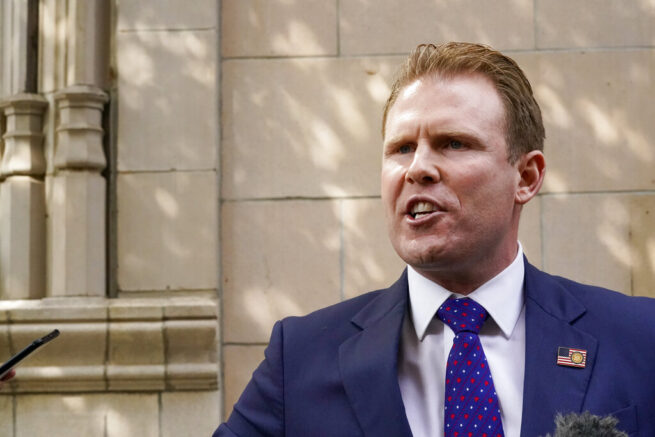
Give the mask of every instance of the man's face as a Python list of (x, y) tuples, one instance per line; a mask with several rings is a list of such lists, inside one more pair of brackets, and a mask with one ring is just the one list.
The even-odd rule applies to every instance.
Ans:
[(433, 76), (421, 78), (403, 89), (388, 114), (382, 164), (381, 191), (391, 242), (401, 258), (425, 276), (447, 287), (459, 281), (471, 281), (479, 285), (490, 278), (476, 276), (495, 275), (515, 258), (520, 205), (514, 201), (521, 177), (517, 167), (508, 162), (503, 103), (492, 82), (481, 74), (463, 74), (448, 78)]

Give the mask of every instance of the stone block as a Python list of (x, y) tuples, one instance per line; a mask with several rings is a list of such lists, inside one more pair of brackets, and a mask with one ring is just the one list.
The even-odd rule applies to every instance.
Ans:
[(633, 252), (632, 265), (632, 292), (634, 295), (655, 297), (655, 193), (649, 193), (647, 194), (634, 194), (629, 198), (630, 238), (630, 246)]
[(8, 311), (11, 322), (27, 323), (31, 322), (44, 323), (44, 322), (57, 324), (61, 323), (84, 322), (105, 322), (107, 318), (107, 311), (104, 298), (67, 297), (65, 300), (53, 299), (29, 301), (25, 302), (18, 306), (10, 307)]
[(208, 320), (169, 320), (165, 322), (164, 330), (166, 349), (166, 375), (168, 387), (176, 389), (197, 389), (204, 390), (217, 388), (219, 371), (217, 345), (218, 324), (215, 318)]
[(121, 291), (180, 290), (215, 289), (217, 282), (217, 191), (216, 172), (183, 172), (120, 174), (117, 179), (118, 205), (117, 231), (118, 235), (118, 286)]
[(117, 18), (117, 26), (119, 31), (149, 30), (181, 30), (211, 28), (216, 28), (218, 15), (217, 6), (220, 2), (209, 0), (195, 0), (192, 7), (184, 0), (121, 0), (116, 8)]
[(234, 405), (250, 380), (253, 372), (264, 358), (264, 354), (265, 346), (257, 345), (248, 346), (238, 345), (227, 345), (223, 347), (224, 361), (224, 389), (225, 393), (224, 418), (227, 419), (231, 413)]
[(266, 342), (275, 321), (286, 316), (303, 314), (339, 301), (340, 297), (340, 254), (339, 206), (337, 201), (255, 201), (251, 202), (229, 202), (224, 204), (222, 210), (222, 252), (227, 255), (222, 258), (223, 284), (223, 314), (224, 340), (228, 342)]
[(15, 437), (37, 436), (68, 437), (72, 435), (87, 436), (130, 437), (159, 437), (159, 429), (158, 398), (156, 394), (92, 394), (70, 395), (54, 394), (50, 395), (38, 394), (17, 397), (15, 427)]
[(0, 296), (4, 299), (29, 299), (45, 297), (46, 281), (46, 219), (44, 182), (27, 176), (12, 176), (0, 184), (0, 255)]
[(109, 346), (107, 372), (109, 390), (123, 391), (144, 390), (163, 390), (165, 386), (165, 379), (163, 327), (162, 322), (112, 322), (109, 327)]
[(66, 86), (81, 84), (92, 85), (107, 90), (110, 86), (110, 41), (115, 33), (113, 12), (116, 4), (121, 2), (95, 1), (76, 1), (72, 2), (55, 0), (40, 2), (39, 9), (38, 35), (39, 81), (38, 88), (40, 92), (52, 92)]
[(387, 287), (397, 280), (405, 266), (404, 262), (398, 257), (389, 240), (383, 207), (380, 199), (350, 199), (342, 201), (343, 223), (343, 258), (344, 298), (349, 298), (373, 290)]
[(627, 2), (618, 2), (610, 0), (536, 0), (536, 43), (538, 48), (606, 47), (645, 46), (652, 46), (655, 42), (655, 29), (653, 25), (655, 18), (655, 4), (646, 0)]
[(66, 85), (65, 81), (66, 57), (63, 48), (66, 42), (66, 4), (62, 2), (51, 2), (42, 2), (39, 6), (39, 66), (38, 89), (44, 93), (51, 93)]
[[(43, 145), (46, 164), (46, 173), (45, 177), (46, 191), (51, 190), (51, 183), (53, 175), (55, 172), (54, 160), (55, 152), (55, 146), (57, 134), (57, 111), (45, 111), (43, 122), (44, 123), (43, 130)], [(44, 94), (44, 96), (48, 102), (48, 107), (55, 108), (56, 104), (53, 92), (48, 94)]]
[(217, 43), (216, 32), (212, 30), (176, 32), (130, 32), (120, 33), (116, 36), (118, 77), (118, 104), (117, 165), (119, 171), (140, 170), (191, 170), (216, 168), (217, 134), (217, 103), (216, 82), (217, 70), (216, 61)]
[(655, 94), (655, 85), (651, 78), (655, 69), (655, 50), (611, 50), (587, 52), (558, 52), (519, 54), (514, 56), (531, 81), (543, 113), (547, 136), (545, 150), (548, 168), (543, 192), (646, 190), (654, 190), (655, 184), (652, 168), (655, 161), (655, 150), (652, 145), (655, 134), (655, 106), (651, 97)]
[(57, 112), (56, 148), (54, 158), (54, 164), (57, 170), (65, 169), (95, 171), (99, 172), (106, 167), (107, 162), (103, 148), (103, 133), (102, 120), (104, 105), (110, 98), (101, 88), (87, 85), (74, 85), (57, 91), (54, 95)]
[(138, 320), (143, 321), (159, 321), (163, 320), (163, 315), (164, 311), (163, 306), (157, 304), (151, 301), (134, 299), (117, 299), (113, 302), (110, 302), (110, 306), (107, 308), (109, 319), (113, 321), (117, 320), (132, 321)]
[(166, 390), (216, 390), (218, 387), (218, 377), (220, 373), (219, 365), (215, 363), (187, 363), (175, 364), (171, 363), (166, 365)]
[(56, 0), (40, 2), (38, 27), (39, 67), (38, 88), (40, 92), (51, 92), (68, 85), (81, 84), (93, 85), (105, 89), (109, 88), (110, 35), (114, 32), (110, 27), (112, 19), (112, 6), (117, 2), (97, 1), (81, 1), (69, 2)]
[(139, 437), (157, 437), (161, 436), (159, 414), (158, 396), (155, 394), (120, 394), (115, 397), (111, 397), (106, 408), (107, 437), (124, 437), (128, 436)]
[(44, 321), (40, 323), (23, 323), (10, 325), (12, 352), (16, 353), (26, 347), (34, 340), (47, 334), (56, 328), (60, 331), (59, 337), (53, 340), (23, 363), (21, 363), (21, 367), (40, 367), (47, 368), (85, 366), (100, 366), (105, 363), (107, 348), (107, 323), (48, 323)]
[(104, 296), (106, 289), (105, 275), (106, 263), (105, 201), (106, 195), (106, 180), (100, 175), (87, 172), (61, 171), (51, 179), (52, 187), (47, 193), (48, 221), (48, 260), (47, 264), (49, 281), (47, 291), (47, 296)]
[(217, 319), (218, 315), (218, 302), (215, 300), (187, 298), (181, 299), (168, 299), (165, 307), (164, 308), (164, 317), (167, 319)]
[(9, 325), (4, 321), (0, 326), (0, 363), (3, 363), (9, 359), (13, 355), (12, 350), (11, 343), (9, 335)]
[(0, 435), (7, 436), (14, 436), (14, 400), (13, 396), (0, 396)]
[(20, 376), (12, 380), (9, 388), (15, 392), (32, 392), (83, 391), (104, 390), (106, 386), (104, 366), (107, 354), (107, 334), (106, 309), (98, 314), (97, 302), (80, 302), (75, 298), (67, 298), (78, 304), (68, 306), (61, 300), (50, 300), (10, 301), (5, 303), (12, 308), (7, 311), (12, 324), (8, 325), (10, 341), (7, 353), (15, 353), (26, 347), (34, 340), (47, 334), (56, 328), (61, 334), (23, 362), (17, 370)]
[(106, 372), (107, 380), (107, 389), (111, 391), (126, 392), (153, 391), (162, 391), (166, 389), (165, 379), (166, 367), (162, 364), (145, 365), (141, 364), (139, 365), (107, 365)]
[(528, 204), (524, 205), (521, 215), (519, 230), (519, 240), (523, 246), (523, 250), (530, 263), (540, 268), (542, 267), (541, 226), (541, 196), (537, 196), (531, 200)]
[(216, 348), (217, 340), (217, 331), (218, 325), (215, 319), (208, 320), (169, 320), (164, 323), (164, 332), (166, 344), (166, 363), (215, 363), (217, 360), (217, 352)]
[[(3, 320), (13, 322), (0, 324), (0, 351), (5, 353), (5, 359), (37, 338), (57, 327), (61, 335), (27, 360), (19, 369), (20, 377), (12, 380), (4, 389), (4, 393), (42, 392), (154, 391), (169, 390), (216, 390), (219, 371), (218, 354), (216, 350), (218, 326), (215, 299), (175, 297), (163, 299), (152, 298), (118, 299), (78, 298), (27, 300), (12, 301), (0, 300), (0, 314)], [(166, 314), (161, 310), (169, 305), (175, 306), (182, 310)]]
[(81, 2), (68, 2), (62, 7), (65, 11), (65, 19), (58, 22), (60, 35), (46, 35), (45, 39), (62, 36), (56, 55), (65, 69), (66, 85), (87, 84), (106, 89), (110, 87), (110, 40), (113, 35), (112, 20), (112, 3), (104, 1), (83, 1)]
[(450, 41), (473, 41), (489, 44), (500, 50), (517, 49), (530, 49), (534, 47), (533, 2), (528, 0), (501, 0), (483, 1), (467, 0), (454, 2), (443, 0), (423, 0), (400, 3), (392, 0), (373, 1), (365, 0), (345, 0), (340, 2), (340, 43), (341, 53), (349, 55), (374, 54), (407, 53), (420, 43), (440, 43)]
[[(106, 426), (104, 422), (105, 416), (102, 411), (97, 411), (92, 407), (84, 405), (86, 396), (35, 395), (37, 396), (17, 396), (17, 407), (15, 436), (29, 436), (46, 435), (56, 437), (69, 437), (73, 431), (76, 435), (105, 435)], [(53, 398), (58, 400), (56, 405)]]
[(633, 257), (630, 241), (630, 196), (618, 194), (581, 194), (579, 195), (551, 195), (542, 198), (543, 218), (543, 266), (549, 273), (564, 276), (577, 281), (612, 289), (631, 295), (631, 272)]
[(162, 322), (112, 322), (109, 326), (109, 348), (108, 363), (114, 365), (156, 365), (164, 362), (164, 353), (163, 326)]
[(212, 392), (164, 392), (161, 396), (161, 437), (177, 437), (187, 435), (211, 435), (220, 423), (220, 393), (216, 391)]
[(399, 60), (392, 58), (350, 59), (237, 60), (223, 62), (223, 95), (222, 118), (223, 122), (222, 163), (223, 196), (227, 198), (262, 198), (296, 196), (309, 197), (379, 195), (379, 178), (382, 142), (380, 132), (382, 108), (389, 94), (391, 77)]
[(14, 393), (33, 393), (37, 392), (42, 393), (103, 392), (107, 390), (106, 371), (105, 367), (101, 365), (69, 366), (62, 365), (58, 366), (22, 366), (17, 369), (17, 377), (11, 380), (9, 384)]
[(30, 52), (28, 45), (29, 36), (27, 25), (28, 3), (22, 2), (4, 1), (0, 7), (3, 21), (2, 26), (2, 39), (1, 43), (3, 59), (3, 63), (0, 67), (0, 75), (2, 75), (2, 80), (0, 80), (0, 96), (4, 96), (13, 94), (24, 91), (26, 80), (28, 73), (28, 63), (24, 61), (27, 59)]
[(3, 125), (2, 137), (4, 141), (0, 166), (0, 175), (4, 177), (14, 175), (24, 175), (39, 178), (44, 175), (46, 168), (43, 150), (43, 137), (42, 130), (44, 115), (47, 105), (46, 99), (38, 94), (21, 93), (0, 100), (0, 111), (3, 117)]
[(284, 0), (222, 0), (221, 5), (221, 37), (222, 55), (226, 57), (252, 56), (288, 56), (333, 55), (337, 53), (337, 2), (333, 0), (305, 0), (301, 2), (291, 2)]

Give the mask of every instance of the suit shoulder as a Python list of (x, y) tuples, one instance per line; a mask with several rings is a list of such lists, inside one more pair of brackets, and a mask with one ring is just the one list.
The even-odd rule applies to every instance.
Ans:
[(405, 271), (396, 282), (388, 288), (372, 291), (330, 306), (315, 311), (305, 316), (285, 318), (280, 324), (283, 331), (285, 339), (293, 339), (299, 342), (309, 339), (324, 339), (329, 342), (334, 342), (347, 337), (360, 330), (365, 324), (372, 323), (400, 306), (405, 305), (407, 300), (407, 280)]

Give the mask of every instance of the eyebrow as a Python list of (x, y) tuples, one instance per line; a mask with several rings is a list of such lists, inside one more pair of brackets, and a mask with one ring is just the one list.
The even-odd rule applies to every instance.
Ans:
[(383, 146), (386, 147), (389, 145), (393, 145), (405, 141), (404, 138), (405, 136), (400, 135), (396, 135), (396, 136), (384, 139), (383, 142)]
[[(477, 132), (460, 130), (447, 130), (445, 131), (441, 131), (436, 135), (430, 137), (431, 142), (449, 138), (461, 139), (470, 143), (479, 144), (485, 143)], [(399, 144), (399, 143), (414, 142), (415, 136), (410, 133), (401, 133), (398, 134), (383, 141), (383, 146), (386, 147)]]

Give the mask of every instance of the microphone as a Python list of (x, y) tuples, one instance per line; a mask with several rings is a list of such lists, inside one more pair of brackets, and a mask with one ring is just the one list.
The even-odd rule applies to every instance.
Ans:
[[(556, 427), (554, 437), (629, 437), (626, 433), (617, 429), (618, 420), (611, 416), (600, 417), (587, 412), (581, 414), (573, 413), (565, 415), (558, 414), (555, 419)], [(549, 433), (546, 437), (552, 437)]]

